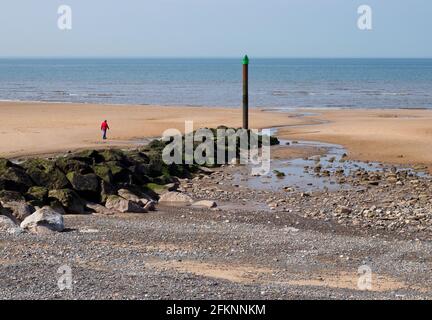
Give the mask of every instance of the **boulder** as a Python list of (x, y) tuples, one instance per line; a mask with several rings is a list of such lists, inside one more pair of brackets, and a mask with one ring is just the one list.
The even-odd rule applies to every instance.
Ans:
[(75, 191), (68, 189), (61, 189), (59, 190), (53, 190), (49, 191), (48, 197), (53, 200), (57, 200), (63, 207), (67, 213), (72, 214), (85, 214), (85, 202), (81, 198)]
[(144, 191), (150, 195), (155, 199), (158, 199), (160, 195), (167, 192), (168, 190), (165, 189), (165, 185), (161, 184), (157, 184), (157, 183), (152, 182), (145, 185), (147, 186), (144, 187)]
[(136, 203), (132, 201), (125, 199), (119, 196), (111, 195), (107, 197), (107, 200), (105, 206), (108, 209), (113, 210), (124, 213), (143, 213), (147, 212), (145, 209)]
[(148, 211), (155, 211), (156, 209), (156, 202), (152, 200), (148, 201), (144, 206), (144, 209)]
[(15, 223), (12, 219), (6, 216), (2, 215), (0, 215), (0, 232), (16, 233), (16, 230), (19, 229), (19, 225)]
[(7, 159), (3, 158), (0, 158), (0, 175), (1, 175), (7, 170), (10, 168), (15, 166), (12, 162)]
[(34, 185), (33, 181), (30, 177), (22, 168), (13, 166), (15, 167), (10, 167), (1, 171), (3, 171), (0, 176), (0, 189), (5, 190), (15, 191), (22, 192), (26, 192), (30, 187)]
[(99, 164), (94, 166), (93, 167), (94, 173), (107, 183), (111, 183), (110, 184), (114, 182), (114, 178), (111, 170), (109, 166), (103, 164)]
[(128, 159), (128, 161), (133, 162), (136, 164), (148, 164), (149, 162), (149, 157), (144, 153), (138, 150), (131, 150), (123, 153), (125, 154), (125, 155)]
[(98, 176), (92, 173), (86, 174), (82, 174), (75, 172), (68, 172), (67, 177), (76, 192), (77, 191), (84, 199), (99, 201), (100, 199), (100, 184)]
[(55, 161), (56, 166), (63, 172), (65, 173), (70, 172), (77, 172), (81, 174), (85, 174), (93, 172), (92, 171), (92, 169), (90, 165), (82, 161), (75, 159), (67, 157), (63, 158), (60, 158)]
[(118, 195), (126, 199), (134, 202), (144, 207), (147, 203), (151, 201), (155, 201), (154, 198), (143, 191), (143, 188), (134, 186), (130, 186), (131, 190), (125, 189), (119, 189), (118, 191)]
[(3, 204), (3, 208), (9, 209), (10, 213), (18, 222), (22, 221), (33, 213), (35, 212), (35, 208), (32, 206), (23, 201), (11, 201), (13, 202), (8, 202)]
[(155, 183), (159, 185), (163, 185), (165, 190), (166, 186), (168, 186), (173, 190), (168, 190), (170, 191), (174, 191), (175, 187), (173, 189), (173, 185), (172, 184), (170, 184), (174, 182), (174, 178), (169, 175), (170, 174), (167, 174), (156, 177), (155, 176), (152, 180), (154, 184)]
[(49, 189), (60, 189), (69, 188), (70, 184), (64, 173), (60, 169), (55, 166), (54, 162), (44, 159), (32, 159), (28, 160), (22, 164), (26, 171), (26, 172), (34, 182), (37, 186), (43, 186)]
[(133, 166), (129, 167), (129, 170), (134, 173), (134, 176), (144, 176), (145, 181), (146, 180), (150, 179), (148, 177), (151, 173), (151, 165), (147, 163), (138, 163)]
[(105, 162), (117, 161), (120, 162), (125, 162), (126, 157), (125, 156), (124, 152), (120, 151), (122, 150), (113, 149), (109, 149), (101, 152), (101, 156), (102, 156)]
[(153, 139), (148, 145), (149, 148), (152, 149), (161, 151), (166, 147), (167, 143), (160, 139)]
[(131, 177), (131, 182), (132, 184), (141, 186), (146, 184), (152, 181), (150, 177), (145, 173), (145, 169), (143, 169), (143, 166), (148, 166), (144, 164), (142, 165), (140, 164), (129, 167), (128, 169), (130, 173)]
[(41, 207), (47, 203), (48, 195), (48, 189), (44, 187), (34, 186), (27, 191), (26, 198), (32, 205), (40, 206)]
[(75, 153), (68, 158), (76, 160), (83, 162), (89, 165), (92, 165), (96, 163), (100, 163), (104, 161), (104, 159), (100, 152), (96, 150), (87, 150)]
[(55, 211), (51, 207), (45, 206), (26, 218), (20, 225), (22, 229), (27, 230), (33, 233), (41, 234), (53, 232), (60, 232), (64, 230), (64, 225), (63, 216)]
[(193, 201), (191, 197), (186, 194), (178, 192), (169, 191), (169, 192), (164, 193), (160, 196), (159, 201), (160, 203), (173, 204), (183, 204), (188, 205), (192, 204)]
[(167, 167), (165, 163), (163, 161), (161, 153), (157, 151), (152, 150), (147, 154), (149, 158), (148, 171), (149, 169), (149, 176), (153, 177), (157, 177), (161, 175), (163, 170), (163, 169)]
[(25, 201), (25, 200), (24, 196), (20, 193), (15, 191), (1, 190), (0, 193), (0, 202), (5, 203), (15, 201)]
[(218, 207), (215, 201), (207, 200), (199, 200), (201, 201), (197, 201), (192, 204), (195, 207), (212, 208)]
[(167, 184), (166, 183), (165, 188), (169, 191), (177, 191), (179, 187), (180, 184), (178, 182), (175, 182)]
[(90, 202), (86, 204), (86, 207), (88, 210), (90, 212), (102, 215), (111, 215), (115, 214), (115, 211), (107, 208), (99, 204)]
[[(127, 200), (129, 200), (136, 203), (141, 204), (140, 201), (140, 197), (137, 196), (137, 195), (126, 189), (119, 189), (118, 191), (118, 195), (123, 198)], [(148, 202), (146, 200), (144, 204)]]
[(105, 162), (103, 165), (107, 167), (110, 171), (112, 175), (112, 182), (115, 183), (130, 183), (132, 179), (131, 178), (131, 174), (121, 163), (117, 162)]
[(59, 201), (55, 199), (55, 200), (50, 201), (50, 203), (49, 205), (53, 210), (62, 215), (65, 215), (66, 213), (65, 209)]
[(108, 183), (103, 180), (101, 180), (101, 182), (100, 187), (101, 185), (100, 201), (101, 203), (105, 203), (107, 199), (108, 196), (116, 194), (116, 189), (112, 184)]

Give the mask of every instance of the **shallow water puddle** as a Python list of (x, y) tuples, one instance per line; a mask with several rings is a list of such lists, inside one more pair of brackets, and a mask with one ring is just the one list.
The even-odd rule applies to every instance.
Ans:
[[(310, 192), (311, 191), (334, 191), (353, 188), (352, 186), (341, 182), (340, 178), (346, 177), (359, 170), (363, 170), (367, 172), (382, 172), (389, 169), (390, 167), (377, 162), (367, 162), (346, 160), (346, 151), (342, 146), (334, 144), (311, 141), (294, 141), (280, 140), (281, 146), (301, 148), (314, 148), (322, 150), (326, 150), (324, 155), (318, 155), (306, 158), (300, 158), (288, 160), (274, 159), (271, 162), (271, 169), (269, 174), (262, 176), (253, 176), (244, 172), (240, 172), (233, 175), (235, 183), (240, 184), (253, 189), (270, 190), (279, 190), (285, 188), (300, 191)], [(421, 177), (427, 176), (425, 173), (419, 172), (404, 168), (411, 174)]]

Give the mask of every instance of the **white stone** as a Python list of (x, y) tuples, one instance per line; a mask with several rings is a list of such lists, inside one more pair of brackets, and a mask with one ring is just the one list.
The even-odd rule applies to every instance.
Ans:
[(174, 203), (190, 205), (193, 201), (191, 197), (186, 194), (178, 192), (166, 192), (160, 196), (159, 202), (162, 203), (169, 203), (173, 204)]
[(127, 200), (121, 197), (117, 196), (109, 196), (107, 200), (105, 205), (107, 209), (114, 210), (123, 213), (144, 213), (148, 211), (136, 203), (130, 200)]
[(202, 200), (193, 203), (193, 206), (198, 207), (210, 208), (214, 208), (217, 207), (217, 203), (215, 201), (209, 200)]
[(45, 233), (51, 231), (55, 231), (60, 232), (64, 230), (64, 223), (63, 216), (50, 207), (45, 206), (26, 218), (24, 220), (20, 225), (22, 229), (27, 230), (34, 233)]

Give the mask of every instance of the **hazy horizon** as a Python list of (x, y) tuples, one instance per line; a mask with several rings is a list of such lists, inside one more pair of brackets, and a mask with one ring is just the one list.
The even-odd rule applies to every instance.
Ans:
[[(244, 55), (234, 57), (236, 56), (0, 56), (0, 59), (6, 60), (9, 59), (35, 60), (62, 59), (92, 59), (96, 60), (103, 59), (141, 59), (145, 60), (146, 59), (150, 60), (154, 59), (167, 60), (176, 60), (180, 59), (189, 60), (214, 60), (221, 59), (234, 60), (236, 59), (241, 61)], [(275, 56), (271, 57), (261, 56), (254, 56), (248, 55), (251, 60), (257, 59), (262, 60), (268, 59), (269, 60), (320, 60), (432, 60), (432, 57), (349, 57), (351, 56), (343, 57), (291, 57)]]

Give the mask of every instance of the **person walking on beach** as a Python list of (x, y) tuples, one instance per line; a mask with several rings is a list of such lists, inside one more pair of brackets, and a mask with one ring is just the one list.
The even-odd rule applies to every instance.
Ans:
[(108, 120), (104, 120), (101, 125), (101, 129), (103, 134), (103, 139), (105, 140), (107, 139), (106, 134), (108, 129), (109, 131), (109, 127), (107, 121)]

